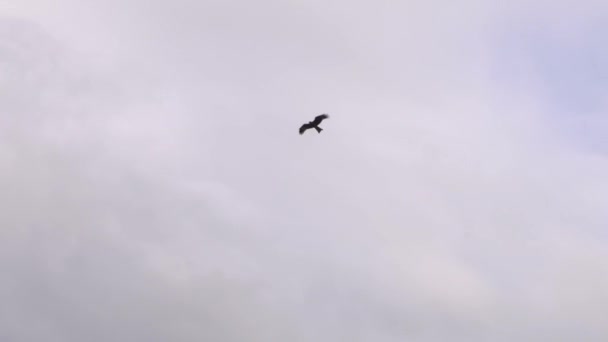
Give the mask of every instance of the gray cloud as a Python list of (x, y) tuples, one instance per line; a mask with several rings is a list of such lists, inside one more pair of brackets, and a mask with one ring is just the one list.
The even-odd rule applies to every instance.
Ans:
[[(604, 156), (566, 146), (549, 126), (544, 96), (533, 83), (527, 93), (496, 82), (490, 75), (495, 62), (487, 41), (503, 28), (486, 26), (500, 15), (476, 1), (440, 6), (417, 3), (396, 8), (382, 1), (374, 5), (283, 2), (242, 3), (236, 2), (64, 2), (50, 9), (35, 1), (16, 2), (9, 12), (21, 20), (1, 19), (3, 81), (0, 152), (1, 216), (0, 336), (3, 341), (285, 341), (446, 341), (603, 341), (608, 335), (603, 319), (607, 315), (608, 255), (606, 247), (608, 163)], [(322, 135), (297, 135), (298, 124), (321, 111), (332, 114)], [(542, 23), (551, 27), (551, 14)], [(514, 9), (511, 18), (524, 17)]]

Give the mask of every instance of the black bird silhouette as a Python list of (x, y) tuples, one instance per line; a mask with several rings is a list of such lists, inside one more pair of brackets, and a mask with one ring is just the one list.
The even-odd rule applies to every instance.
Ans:
[(313, 128), (320, 134), (323, 129), (319, 127), (319, 124), (324, 120), (330, 117), (329, 116), (328, 114), (322, 114), (317, 116), (316, 116), (314, 120), (304, 124), (299, 128), (299, 132), (301, 136), (306, 130)]

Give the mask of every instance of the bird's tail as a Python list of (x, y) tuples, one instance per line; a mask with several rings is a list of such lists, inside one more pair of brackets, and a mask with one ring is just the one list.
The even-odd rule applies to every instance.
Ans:
[(321, 133), (321, 132), (323, 129), (319, 127), (314, 127), (317, 132), (320, 133)]

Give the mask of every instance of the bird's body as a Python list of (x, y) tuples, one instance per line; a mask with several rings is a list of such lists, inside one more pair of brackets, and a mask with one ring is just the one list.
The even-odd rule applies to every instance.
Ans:
[(316, 116), (314, 120), (304, 124), (299, 128), (299, 132), (301, 136), (306, 130), (313, 128), (320, 134), (323, 129), (319, 127), (319, 124), (324, 120), (330, 117), (329, 116), (328, 114), (322, 114), (317, 116)]

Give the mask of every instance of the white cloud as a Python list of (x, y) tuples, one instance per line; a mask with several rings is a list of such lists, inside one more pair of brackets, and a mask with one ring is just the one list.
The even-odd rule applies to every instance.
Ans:
[[(608, 164), (604, 156), (569, 146), (551, 129), (546, 97), (535, 83), (526, 89), (514, 89), (491, 76), (496, 62), (489, 42), (506, 28), (502, 24), (527, 16), (519, 11), (500, 12), (480, 2), (422, 4), (289, 2), (63, 2), (51, 8), (36, 0), (10, 5), (9, 13), (26, 19), (22, 23), (1, 19), (3, 87), (0, 162), (1, 205), (0, 264), (5, 272), (0, 277), (0, 336), (3, 341), (175, 341), (336, 341), (491, 341), (603, 341), (608, 335), (601, 318), (606, 316), (608, 272), (607, 238)], [(321, 111), (332, 115), (323, 134), (297, 135), (297, 126)], [(541, 17), (547, 27), (569, 14)]]

